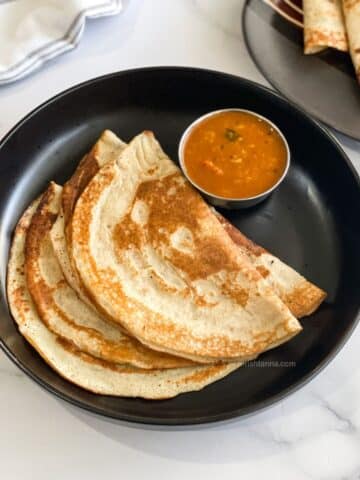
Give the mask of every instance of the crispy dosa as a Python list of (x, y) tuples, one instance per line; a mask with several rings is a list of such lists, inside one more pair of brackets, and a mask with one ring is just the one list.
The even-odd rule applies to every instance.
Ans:
[(71, 177), (64, 185), (61, 200), (61, 207), (51, 232), (51, 236), (53, 247), (65, 277), (69, 284), (85, 303), (94, 308), (85, 291), (82, 286), (81, 282), (68, 254), (68, 243), (71, 243), (71, 233), (67, 227), (77, 200), (80, 195), (99, 168), (112, 159), (117, 158), (122, 151), (126, 144), (119, 139), (114, 133), (109, 130), (105, 130), (87, 155), (84, 156)]
[(34, 202), (26, 211), (17, 226), (13, 239), (8, 267), (7, 287), (8, 297), (11, 312), (19, 327), (20, 332), (37, 351), (47, 363), (65, 379), (85, 389), (98, 394), (134, 397), (141, 397), (149, 399), (161, 399), (173, 397), (181, 393), (199, 390), (209, 384), (222, 378), (239, 367), (240, 363), (162, 370), (143, 370), (132, 367), (118, 365), (97, 359), (75, 349), (73, 345), (60, 338), (50, 331), (40, 319), (27, 287), (24, 266), (25, 259), (24, 254), (26, 233), (38, 202)]
[(329, 47), (342, 51), (348, 51), (348, 43), (342, 9), (341, 0), (303, 0), (304, 28), (304, 54), (311, 54), (317, 53)]
[(232, 239), (239, 247), (240, 251), (247, 257), (262, 276), (264, 280), (275, 292), (289, 309), (295, 317), (300, 318), (312, 314), (319, 306), (326, 297), (326, 293), (318, 287), (307, 280), (292, 268), (263, 248), (257, 245), (246, 237), (219, 213), (215, 212), (216, 216)]
[[(52, 229), (51, 235), (54, 249), (66, 277), (71, 285), (84, 300), (89, 303), (76, 271), (70, 263), (67, 246), (71, 244), (71, 230), (68, 226), (77, 200), (93, 176), (108, 162), (117, 158), (126, 146), (113, 132), (106, 129), (89, 153), (80, 163), (72, 177), (64, 186), (62, 196), (62, 206), (61, 211)], [(286, 264), (250, 240), (231, 224), (214, 209), (214, 213), (223, 225), (225, 230), (237, 245), (240, 253), (247, 257), (271, 286), (297, 319), (308, 315), (315, 311), (326, 296), (325, 292), (307, 280)]]
[(133, 140), (116, 161), (110, 161), (94, 176), (77, 201), (70, 224), (72, 241), (71, 255), (83, 283), (93, 302), (144, 344), (154, 349), (201, 361), (234, 360), (253, 356), (288, 340), (302, 329), (300, 324), (270, 287), (264, 284), (261, 276), (244, 257), (238, 254), (238, 249), (229, 236), (224, 236), (223, 228), (206, 203), (184, 178), (179, 170), (163, 151), (151, 132), (144, 132)]
[(138, 341), (124, 334), (118, 327), (103, 319), (80, 299), (64, 277), (53, 249), (50, 237), (50, 230), (59, 210), (62, 196), (62, 187), (52, 182), (42, 197), (40, 204), (32, 218), (26, 238), (25, 263), (26, 280), (28, 288), (40, 317), (50, 330), (62, 338), (70, 342), (78, 349), (101, 359), (116, 363), (127, 364), (141, 368), (150, 369), (159, 368), (178, 368), (193, 365), (191, 361), (156, 352), (145, 347)]

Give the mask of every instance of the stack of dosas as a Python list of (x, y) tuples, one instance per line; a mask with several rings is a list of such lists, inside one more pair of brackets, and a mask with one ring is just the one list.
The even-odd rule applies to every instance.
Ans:
[(360, 0), (303, 0), (304, 27), (304, 50), (306, 54), (310, 54), (317, 53), (329, 47), (345, 52), (350, 50), (351, 55), (358, 81), (360, 82)]
[(40, 354), (61, 376), (95, 393), (156, 399), (172, 397), (180, 393), (198, 390), (232, 372), (248, 360), (290, 339), (302, 330), (298, 318), (312, 313), (325, 297), (325, 293), (268, 252), (254, 244), (205, 203), (163, 151), (151, 132), (143, 132), (126, 145), (110, 131), (105, 131), (90, 152), (84, 157), (73, 175), (63, 187), (52, 182), (42, 196), (31, 204), (20, 220), (14, 234), (8, 270), (8, 297), (11, 310), (21, 332)]

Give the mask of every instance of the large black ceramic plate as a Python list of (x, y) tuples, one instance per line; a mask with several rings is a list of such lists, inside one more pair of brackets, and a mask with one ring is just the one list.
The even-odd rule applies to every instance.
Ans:
[[(58, 396), (76, 405), (107, 416), (139, 422), (166, 424), (191, 424), (225, 419), (254, 412), (282, 398), (305, 383), (333, 357), (355, 326), (360, 299), (360, 230), (358, 216), (360, 209), (359, 179), (339, 145), (314, 121), (269, 90), (244, 79), (216, 72), (183, 68), (149, 68), (118, 73), (93, 80), (73, 88), (40, 106), (15, 127), (0, 144), (0, 241), (1, 285), (0, 336), (3, 349), (18, 366), (38, 383)], [(172, 400), (154, 401), (98, 396), (87, 392), (62, 379), (50, 369), (19, 333), (8, 311), (5, 290), (6, 267), (11, 236), (15, 225), (24, 208), (43, 190), (50, 179), (63, 183), (103, 129), (111, 128), (126, 141), (144, 129), (152, 129), (167, 152), (176, 160), (178, 143), (183, 130), (197, 117), (208, 111), (228, 107), (238, 107), (253, 110), (269, 118), (278, 125), (287, 137), (292, 154), (292, 163), (288, 176), (279, 189), (269, 200), (249, 210), (222, 212), (246, 234), (284, 260), (328, 292), (328, 299), (315, 314), (303, 320), (304, 331), (284, 346), (265, 353), (261, 358), (266, 364), (242, 368), (220, 381), (197, 393), (183, 394)], [(283, 362), (295, 362), (287, 367)]]
[(320, 54), (304, 56), (303, 51), (303, 31), (281, 16), (262, 0), (247, 0), (243, 12), (243, 29), (246, 42), (249, 51), (258, 68), (273, 86), (289, 99), (303, 108), (309, 113), (340, 132), (360, 141), (360, 87), (356, 80), (355, 73), (349, 55), (330, 49)]

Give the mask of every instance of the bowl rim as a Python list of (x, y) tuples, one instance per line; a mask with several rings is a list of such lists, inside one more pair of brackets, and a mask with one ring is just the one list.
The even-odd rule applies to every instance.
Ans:
[[(291, 154), (289, 146), (285, 136), (277, 125), (266, 117), (258, 113), (251, 110), (234, 107), (215, 110), (206, 113), (195, 119), (184, 131), (180, 139), (178, 149), (178, 157), (180, 166), (183, 173), (191, 184), (197, 189), (206, 195), (225, 202), (246, 202), (254, 200), (259, 200), (268, 196), (276, 189), (277, 189), (285, 178), (289, 170), (291, 162)], [(246, 113), (250, 114), (259, 118), (267, 123), (278, 133), (284, 144), (286, 149), (286, 163), (285, 168), (281, 176), (276, 183), (266, 190), (254, 196), (238, 198), (236, 197), (225, 197), (217, 195), (206, 190), (197, 184), (188, 173), (186, 167), (184, 160), (184, 149), (187, 139), (194, 128), (201, 122), (210, 117), (223, 113), (232, 111)]]

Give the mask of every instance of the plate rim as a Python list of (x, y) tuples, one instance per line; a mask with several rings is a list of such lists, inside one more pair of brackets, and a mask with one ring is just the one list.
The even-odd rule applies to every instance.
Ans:
[(310, 106), (309, 110), (300, 104), (293, 98), (289, 95), (282, 92), (280, 88), (277, 86), (277, 82), (269, 77), (264, 70), (258, 61), (255, 57), (249, 43), (247, 28), (245, 28), (245, 18), (249, 4), (252, 0), (245, 0), (242, 10), (241, 17), (241, 27), (246, 48), (247, 51), (253, 63), (257, 69), (267, 82), (285, 99), (294, 107), (301, 111), (311, 118), (317, 122), (322, 122), (327, 128), (331, 128), (338, 133), (343, 135), (355, 141), (360, 142), (360, 134), (356, 136), (343, 130), (339, 127), (332, 125), (322, 118), (321, 117), (323, 116), (316, 111), (312, 111)]
[[(268, 408), (294, 393), (308, 383), (330, 364), (350, 338), (360, 320), (360, 300), (352, 323), (344, 332), (343, 337), (322, 361), (318, 365), (296, 382), (267, 399), (261, 400), (246, 407), (229, 410), (225, 412), (182, 418), (163, 418), (124, 413), (114, 414), (107, 412), (105, 408), (90, 405), (84, 401), (76, 399), (54, 387), (33, 372), (21, 361), (16, 356), (0, 336), (0, 348), (12, 362), (32, 380), (49, 392), (70, 404), (103, 417), (128, 422), (140, 424), (176, 426), (207, 424), (227, 420), (234, 418), (243, 419), (260, 412)], [(294, 109), (316, 128), (332, 143), (356, 182), (358, 188), (360, 191), (360, 176), (338, 140), (327, 128), (314, 119), (302, 108), (290, 101), (278, 92), (256, 82), (234, 74), (212, 69), (184, 66), (152, 66), (122, 70), (98, 76), (72, 86), (46, 100), (32, 110), (15, 124), (3, 137), (0, 141), (0, 151), (9, 139), (36, 114), (45, 109), (54, 102), (72, 93), (85, 87), (109, 79), (134, 74), (139, 74), (149, 72), (194, 72), (219, 76), (242, 82), (274, 96), (282, 103), (288, 104), (290, 108)], [(7, 310), (8, 315), (15, 324), (15, 322), (8, 308), (7, 296), (0, 292)]]

